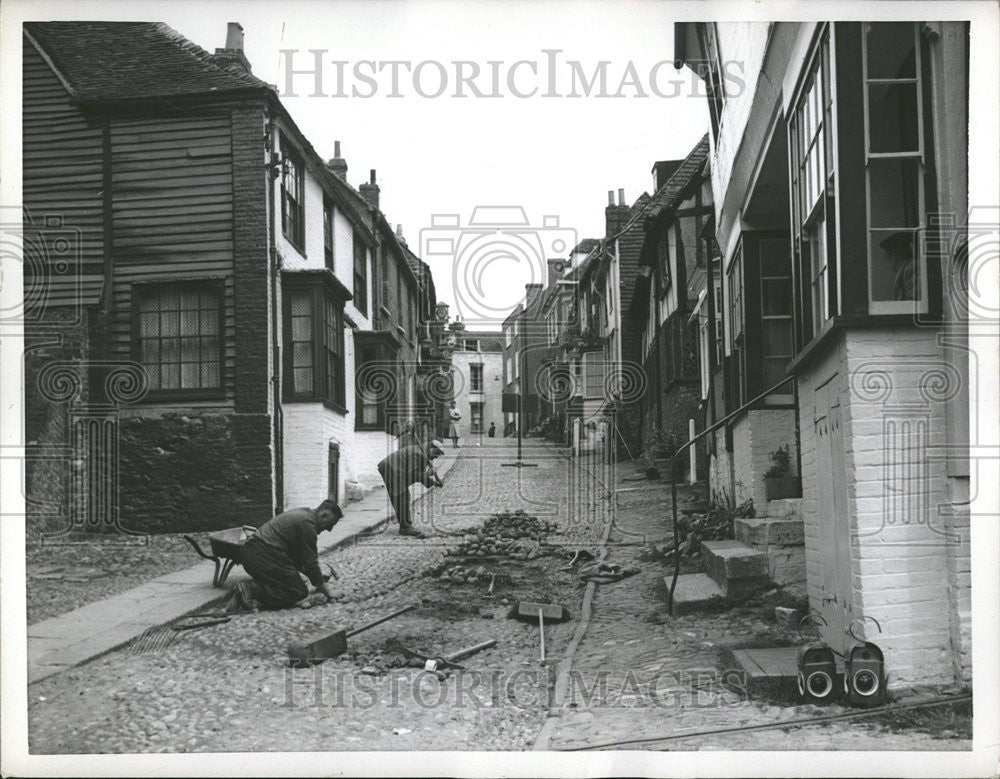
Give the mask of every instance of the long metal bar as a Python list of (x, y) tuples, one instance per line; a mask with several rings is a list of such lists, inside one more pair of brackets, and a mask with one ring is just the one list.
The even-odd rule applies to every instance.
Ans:
[(417, 604), (411, 604), (394, 612), (365, 624), (346, 633), (346, 637), (351, 637), (401, 615), (414, 609)]
[[(788, 383), (797, 379), (793, 374), (757, 396), (704, 430), (678, 448), (672, 459), (672, 467), (671, 490), (674, 545), (674, 561), (675, 567), (668, 596), (668, 612), (669, 616), (674, 616), (674, 594), (679, 573), (680, 563), (680, 548), (678, 522), (676, 479), (672, 476), (677, 473), (678, 458), (702, 438), (718, 429), (743, 412)], [(798, 412), (796, 407), (796, 417)]]

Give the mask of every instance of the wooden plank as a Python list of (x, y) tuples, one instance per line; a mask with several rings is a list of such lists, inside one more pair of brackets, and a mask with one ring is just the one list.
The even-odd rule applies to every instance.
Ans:
[(754, 677), (767, 675), (766, 673), (747, 650), (733, 650), (732, 656), (749, 675)]
[(796, 647), (779, 647), (777, 648), (764, 648), (747, 650), (747, 653), (753, 660), (766, 676), (773, 677), (797, 676)]

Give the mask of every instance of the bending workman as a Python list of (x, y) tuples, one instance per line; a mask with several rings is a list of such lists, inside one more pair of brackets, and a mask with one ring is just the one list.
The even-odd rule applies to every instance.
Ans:
[[(313, 604), (308, 590), (299, 573), (304, 574), (322, 596), (319, 600), (332, 597), (332, 591), (318, 563), (317, 539), (319, 532), (331, 530), (344, 514), (334, 500), (325, 500), (315, 509), (303, 507), (288, 510), (267, 521), (243, 545), (242, 565), (253, 580), (237, 583), (226, 606), (226, 611), (244, 611), (258, 608), (281, 609), (296, 605), (303, 607)], [(331, 567), (331, 576), (337, 578)]]

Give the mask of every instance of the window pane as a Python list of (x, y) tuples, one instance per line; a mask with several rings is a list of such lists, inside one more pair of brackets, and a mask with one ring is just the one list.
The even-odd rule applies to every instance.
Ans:
[(916, 77), (915, 54), (915, 25), (911, 23), (870, 23), (866, 33), (867, 77), (871, 79), (899, 79)]
[(914, 252), (916, 233), (912, 231), (872, 230), (870, 234), (871, 280), (872, 301), (898, 301), (915, 300), (919, 298), (919, 278)]
[(206, 362), (201, 365), (201, 385), (206, 387), (217, 386), (220, 384), (219, 369), (219, 362)]
[(176, 389), (180, 387), (180, 379), (179, 364), (175, 362), (162, 365), (161, 370), (161, 389)]
[(871, 159), (869, 173), (871, 226), (878, 228), (913, 228), (919, 226), (919, 198), (920, 172), (919, 161), (915, 159)]
[(293, 343), (293, 364), (296, 368), (312, 366), (312, 345), (309, 341), (305, 343)]
[(781, 279), (762, 279), (762, 295), (763, 301), (762, 312), (764, 316), (775, 316), (790, 315), (792, 303), (791, 286), (791, 280), (787, 278)]
[(791, 319), (781, 319), (779, 320), (764, 320), (762, 330), (762, 352), (764, 356), (791, 355), (792, 350)]
[(763, 381), (765, 389), (773, 387), (785, 378), (786, 369), (789, 359), (785, 357), (765, 357), (762, 362), (763, 368)]
[(200, 375), (200, 368), (198, 362), (181, 362), (181, 387), (187, 389), (199, 387)]
[(211, 310), (202, 310), (200, 314), (200, 333), (203, 335), (214, 335), (218, 334), (219, 318), (217, 309)]
[(165, 336), (175, 336), (179, 334), (179, 312), (175, 311), (161, 312), (160, 317), (160, 326), (161, 334)]
[(902, 83), (900, 84), (869, 84), (869, 119), (870, 151), (874, 153), (909, 151), (918, 151), (919, 145), (917, 99), (917, 83)]
[(761, 274), (763, 276), (790, 276), (790, 249), (788, 240), (785, 238), (761, 239), (759, 246)]
[(159, 313), (143, 313), (140, 317), (140, 337), (149, 336), (154, 336), (159, 334)]
[(295, 393), (308, 394), (313, 392), (313, 377), (311, 367), (307, 368), (293, 368), (294, 390)]

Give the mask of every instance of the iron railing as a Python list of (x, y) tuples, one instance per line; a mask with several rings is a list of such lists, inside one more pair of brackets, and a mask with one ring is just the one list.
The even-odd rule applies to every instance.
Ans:
[[(678, 459), (692, 446), (707, 435), (714, 432), (737, 416), (756, 404), (769, 395), (790, 382), (794, 381), (796, 377), (792, 375), (755, 397), (693, 437), (676, 450), (672, 459), (672, 473), (676, 473), (679, 465)], [(680, 568), (680, 538), (678, 524), (677, 497), (677, 480), (672, 478), (671, 483), (672, 512), (674, 545), (674, 570), (668, 597), (668, 614), (674, 617), (674, 595)], [(799, 446), (798, 416), (796, 412), (796, 445)], [(797, 386), (796, 391), (795, 405), (798, 409)]]

